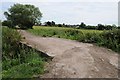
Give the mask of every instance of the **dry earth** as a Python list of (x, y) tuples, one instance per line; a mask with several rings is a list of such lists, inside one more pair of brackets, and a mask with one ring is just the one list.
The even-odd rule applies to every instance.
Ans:
[(33, 46), (39, 50), (45, 52), (49, 55), (54, 57), (52, 61), (46, 65), (47, 72), (43, 75), (40, 77), (47, 78), (117, 78), (118, 76), (118, 53), (116, 53), (108, 49), (101, 47), (96, 46), (92, 44), (84, 43), (79, 42), (71, 40), (57, 38), (49, 37), (44, 38), (44, 37), (35, 36), (23, 30), (20, 30), (20, 32), (25, 39), (23, 41), (27, 42), (28, 44)]

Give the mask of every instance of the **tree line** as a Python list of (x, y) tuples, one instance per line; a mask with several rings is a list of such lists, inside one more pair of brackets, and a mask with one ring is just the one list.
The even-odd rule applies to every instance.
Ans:
[(111, 29), (116, 28), (120, 29), (120, 27), (116, 27), (116, 25), (107, 25), (99, 24), (96, 26), (87, 25), (83, 22), (80, 23), (82, 24), (73, 25), (69, 25), (64, 23), (62, 24), (57, 24), (53, 21), (48, 21), (43, 24), (40, 22), (41, 17), (42, 19), (42, 14), (38, 7), (33, 6), (35, 5), (25, 4), (26, 5), (20, 4), (15, 4), (9, 8), (8, 11), (4, 12), (4, 14), (7, 20), (4, 20), (2, 23), (3, 26), (8, 26), (10, 28), (15, 28), (17, 26), (20, 28), (25, 29), (32, 28), (34, 25), (41, 26), (39, 25), (48, 26), (65, 27), (70, 27), (80, 29), (86, 29), (101, 30), (113, 30)]
[[(45, 22), (42, 26), (48, 26), (53, 27), (51, 26), (58, 27), (70, 27), (80, 29), (86, 29), (99, 30), (109, 30), (116, 29), (120, 29), (120, 27), (117, 27), (115, 24), (111, 25), (107, 25), (99, 24), (96, 26), (87, 25), (83, 22), (80, 23), (82, 24), (73, 25), (69, 25), (64, 23), (62, 24), (57, 24), (53, 21), (49, 22), (51, 21), (49, 21)], [(40, 26), (42, 25), (37, 25)]]

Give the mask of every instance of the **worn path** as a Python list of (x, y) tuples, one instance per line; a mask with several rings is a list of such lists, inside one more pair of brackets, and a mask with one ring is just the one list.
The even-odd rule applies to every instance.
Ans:
[(43, 75), (40, 77), (47, 78), (117, 78), (118, 76), (118, 54), (108, 49), (96, 46), (92, 44), (84, 43), (79, 42), (71, 40), (57, 38), (49, 37), (44, 38), (44, 37), (35, 36), (23, 30), (20, 31), (20, 32), (25, 38), (26, 39), (22, 41), (24, 41), (41, 51), (45, 52), (49, 55), (54, 57), (52, 61), (46, 65), (46, 67), (48, 71)]

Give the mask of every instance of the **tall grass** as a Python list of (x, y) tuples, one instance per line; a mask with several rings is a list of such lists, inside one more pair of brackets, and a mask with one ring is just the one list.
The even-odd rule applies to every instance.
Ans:
[(82, 42), (92, 43), (96, 43), (101, 46), (104, 46), (118, 52), (120, 52), (120, 30), (104, 31), (96, 30), (92, 30), (78, 29), (68, 28), (52, 27), (36, 26), (34, 26), (33, 29), (29, 29), (28, 31), (35, 35), (39, 36), (48, 37), (53, 37), (64, 38), (68, 39), (75, 40)]
[(98, 44), (104, 46), (113, 50), (117, 52), (120, 52), (120, 29), (116, 29), (118, 30), (112, 30), (103, 32), (101, 35), (102, 35), (101, 40)]
[(45, 62), (43, 57), (42, 59), (41, 55), (40, 57), (38, 53), (34, 51), (34, 49), (25, 48), (25, 46), (19, 44), (20, 40), (21, 42), (21, 37), (19, 33), (16, 30), (7, 28), (5, 27), (4, 26), (2, 30), (3, 34), (2, 39), (3, 39), (2, 48), (2, 75), (3, 78), (31, 78), (35, 76), (36, 75), (38, 75), (44, 73), (44, 64)]
[(28, 31), (35, 35), (46, 37), (46, 36), (51, 37), (65, 38), (69, 39), (76, 40), (80, 38), (80, 34), (81, 36), (84, 35), (91, 33), (95, 33), (99, 34), (104, 31), (92, 30), (86, 30), (82, 29), (84, 30), (79, 29), (67, 28), (61, 27), (63, 28), (57, 27), (47, 27), (41, 26), (43, 27), (38, 26), (34, 26), (33, 29), (29, 29)]

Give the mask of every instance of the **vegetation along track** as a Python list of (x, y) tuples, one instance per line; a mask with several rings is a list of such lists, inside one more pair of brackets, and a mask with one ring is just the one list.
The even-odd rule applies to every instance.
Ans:
[(73, 40), (62, 39), (58, 38), (48, 37), (44, 38), (44, 37), (35, 36), (31, 34), (24, 30), (20, 30), (20, 34), (21, 33), (23, 37), (25, 37), (24, 41), (38, 49), (53, 57), (54, 57), (52, 61), (46, 65), (47, 69), (47, 72), (43, 75), (40, 77), (47, 78), (117, 78), (118, 76), (118, 56), (120, 55), (108, 49), (96, 46), (92, 44), (78, 42)]

